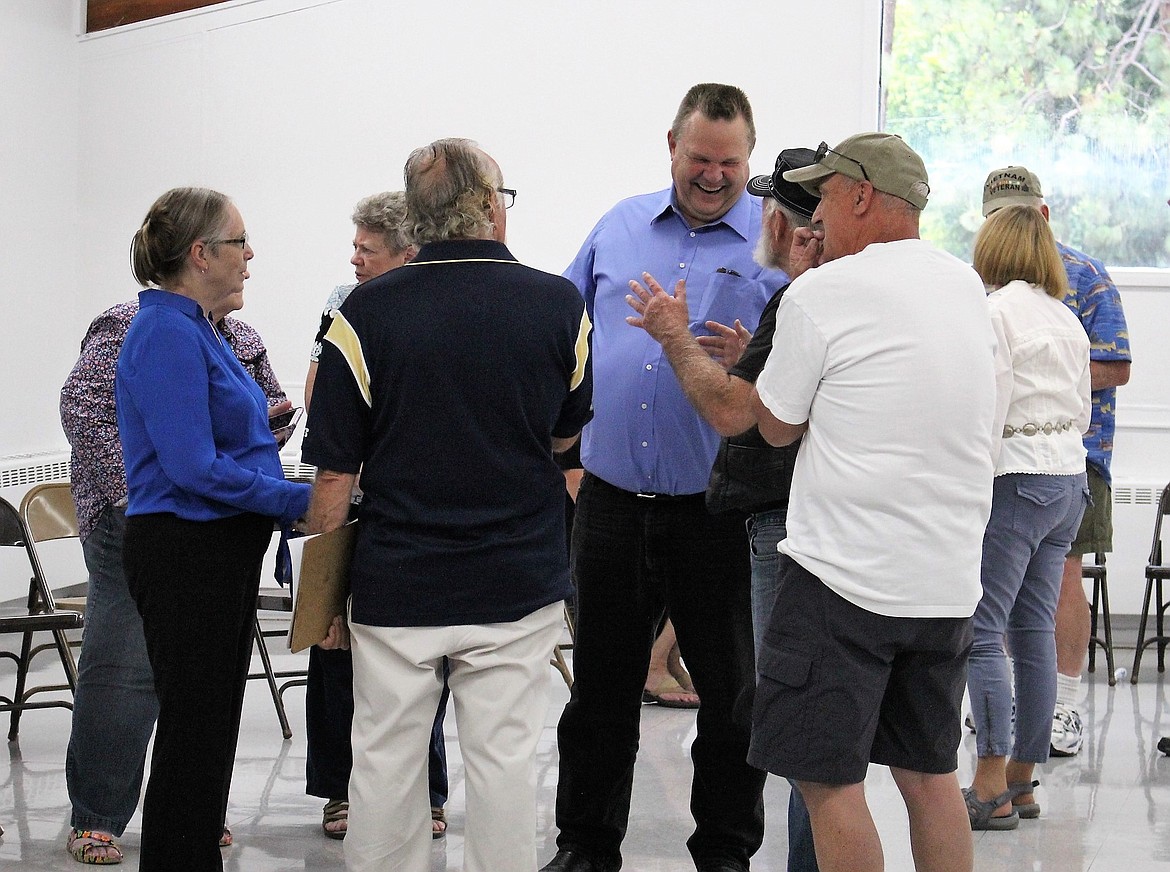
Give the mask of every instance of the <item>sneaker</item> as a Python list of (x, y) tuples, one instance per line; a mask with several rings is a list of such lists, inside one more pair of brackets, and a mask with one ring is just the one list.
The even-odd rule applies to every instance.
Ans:
[(1076, 755), (1082, 746), (1083, 738), (1083, 727), (1081, 718), (1076, 710), (1061, 704), (1057, 704), (1053, 717), (1050, 754), (1056, 757), (1070, 757)]

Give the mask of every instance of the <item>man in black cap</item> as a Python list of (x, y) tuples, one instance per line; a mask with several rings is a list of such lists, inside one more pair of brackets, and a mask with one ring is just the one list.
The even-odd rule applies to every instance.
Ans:
[[(777, 310), (787, 285), (778, 290), (763, 310), (754, 336), (737, 321), (733, 327), (709, 320), (705, 325), (715, 335), (696, 338), (690, 331), (685, 281), (680, 280), (671, 296), (647, 273), (646, 287), (631, 281), (630, 305), (639, 313), (626, 321), (645, 330), (661, 344), (685, 394), (697, 411), (723, 436), (706, 496), (708, 508), (715, 512), (735, 510), (750, 512), (747, 524), (751, 549), (751, 589), (753, 634), (757, 647), (776, 596), (779, 555), (776, 544), (784, 538), (789, 490), (798, 443), (775, 449), (760, 436), (751, 402), (752, 387), (772, 349)], [(792, 279), (817, 263), (820, 242), (810, 225), (819, 197), (782, 178), (785, 171), (812, 165), (816, 153), (809, 148), (794, 148), (781, 151), (772, 174), (753, 177), (747, 182), (747, 192), (763, 198), (763, 225), (754, 259), (761, 267), (783, 270)], [(789, 804), (789, 872), (815, 872), (817, 866), (807, 809), (794, 785)]]

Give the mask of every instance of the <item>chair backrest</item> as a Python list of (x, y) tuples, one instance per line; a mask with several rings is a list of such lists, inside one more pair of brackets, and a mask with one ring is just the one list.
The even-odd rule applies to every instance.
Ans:
[(20, 514), (33, 542), (40, 542), (79, 536), (79, 530), (76, 512), (68, 483), (57, 482), (37, 485), (27, 492), (21, 503)]
[(29, 533), (20, 514), (7, 500), (0, 498), (0, 546), (15, 546), (23, 548), (33, 574), (30, 580), (30, 590), (28, 606), (30, 611), (46, 608), (50, 610), (56, 610), (56, 602), (44, 576), (43, 569)]
[(1159, 499), (1158, 510), (1155, 521), (1151, 548), (1148, 565), (1162, 565), (1162, 526), (1164, 517), (1170, 513), (1170, 483), (1162, 489)]
[(48, 609), (56, 609), (57, 605), (44, 566), (35, 546), (39, 543), (79, 536), (78, 522), (68, 482), (38, 484), (27, 492), (21, 502), (20, 517), (29, 538), (28, 551), (34, 574), (33, 582), (40, 600)]
[(26, 546), (27, 534), (17, 510), (12, 504), (0, 496), (0, 546)]

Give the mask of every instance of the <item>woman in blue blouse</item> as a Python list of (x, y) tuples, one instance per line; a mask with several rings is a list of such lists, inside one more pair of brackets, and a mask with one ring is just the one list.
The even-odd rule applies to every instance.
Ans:
[(240, 213), (225, 195), (207, 189), (178, 188), (163, 194), (151, 207), (130, 248), (134, 276), (145, 288), (119, 357), (115, 384), (118, 424), (128, 483), (124, 560), (129, 588), (140, 611), (160, 706), (149, 781), (143, 807), (141, 870), (222, 870), (219, 846), (250, 657), (260, 569), (276, 520), (288, 526), (307, 511), (310, 487), (284, 480), (264, 394), (240, 364), (214, 324), (243, 305), (243, 286), (253, 254)]

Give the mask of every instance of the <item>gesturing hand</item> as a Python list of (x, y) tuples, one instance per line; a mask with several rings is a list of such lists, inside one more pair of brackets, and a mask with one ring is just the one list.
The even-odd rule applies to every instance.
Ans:
[(689, 312), (686, 300), (686, 281), (681, 279), (676, 283), (674, 296), (668, 294), (650, 273), (643, 273), (643, 279), (646, 283), (646, 288), (633, 279), (629, 283), (632, 294), (626, 296), (627, 302), (640, 316), (627, 316), (626, 321), (633, 326), (643, 328), (660, 343), (666, 337), (678, 331), (689, 332)]
[(728, 370), (736, 364), (746, 349), (752, 335), (742, 324), (738, 318), (731, 327), (715, 321), (706, 321), (705, 326), (712, 331), (712, 336), (698, 336), (697, 341), (724, 370)]

